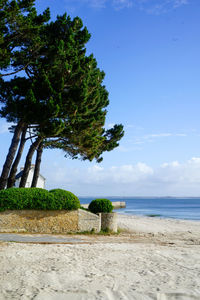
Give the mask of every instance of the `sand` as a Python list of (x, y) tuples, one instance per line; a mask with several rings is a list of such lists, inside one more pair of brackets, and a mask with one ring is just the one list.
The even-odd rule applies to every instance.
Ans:
[(200, 299), (200, 222), (170, 220), (155, 218), (128, 216), (119, 215), (118, 220), (119, 227), (126, 229), (118, 235), (112, 236), (77, 236), (83, 242), (72, 244), (37, 244), (0, 242), (0, 299), (18, 299), (23, 300), (28, 299), (41, 300), (92, 299), (135, 299), (139, 300), (154, 299), (158, 300), (175, 299), (185, 300), (192, 299)]

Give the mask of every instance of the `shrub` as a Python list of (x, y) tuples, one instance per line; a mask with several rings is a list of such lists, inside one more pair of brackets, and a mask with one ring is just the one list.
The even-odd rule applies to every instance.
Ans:
[(66, 191), (60, 190), (53, 190), (50, 192), (44, 189), (38, 188), (8, 188), (10, 189), (0, 190), (0, 211), (9, 210), (35, 209), (38, 210), (59, 210), (63, 209), (68, 210), (74, 210), (80, 207), (80, 203), (77, 197), (71, 193)]
[(61, 189), (53, 189), (49, 191), (54, 197), (54, 201), (56, 205), (57, 209), (74, 210), (80, 208), (80, 202), (78, 198), (72, 193), (68, 191)]
[(47, 190), (39, 188), (8, 188), (10, 189), (1, 190), (0, 193), (0, 210), (2, 211), (8, 209), (13, 210), (32, 209), (51, 210), (56, 209), (54, 203), (54, 197)]
[(90, 203), (88, 208), (89, 208), (90, 211), (96, 214), (96, 213), (100, 213), (103, 212), (108, 213), (112, 211), (113, 207), (111, 201), (107, 199), (96, 199), (94, 200)]

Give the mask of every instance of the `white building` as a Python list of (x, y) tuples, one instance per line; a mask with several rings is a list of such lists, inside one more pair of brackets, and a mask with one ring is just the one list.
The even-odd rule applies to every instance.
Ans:
[[(29, 173), (25, 187), (31, 187), (32, 179), (33, 179), (34, 169), (35, 165), (31, 165), (31, 169), (30, 169)], [(42, 188), (45, 189), (45, 181), (46, 179), (40, 174), (39, 173), (38, 183), (37, 181), (37, 186), (38, 188)], [(16, 178), (15, 187), (19, 187), (19, 186), (23, 172), (23, 168), (20, 168), (20, 172), (16, 175)]]

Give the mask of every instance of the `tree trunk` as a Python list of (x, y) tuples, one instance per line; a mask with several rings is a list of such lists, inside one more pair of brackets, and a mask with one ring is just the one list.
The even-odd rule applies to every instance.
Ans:
[(37, 138), (35, 142), (30, 146), (28, 153), (26, 157), (26, 160), (22, 176), (19, 187), (22, 188), (20, 187), (25, 187), (28, 176), (31, 166), (32, 158), (34, 153), (41, 141), (41, 138)]
[(23, 129), (24, 123), (21, 121), (20, 120), (16, 127), (14, 133), (10, 147), (4, 164), (1, 175), (0, 180), (0, 190), (4, 189), (6, 186), (8, 177), (12, 163), (14, 159), (15, 153), (16, 153), (20, 138), (21, 133)]
[(8, 180), (7, 187), (8, 188), (13, 187), (15, 184), (15, 179), (17, 171), (17, 168), (23, 152), (24, 146), (26, 141), (26, 137), (27, 127), (28, 126), (24, 127), (23, 131), (22, 131), (20, 144), (18, 150), (18, 152), (11, 169)]
[(33, 177), (31, 187), (36, 187), (37, 185), (37, 183), (39, 176), (41, 161), (41, 159), (43, 151), (43, 144), (42, 141), (39, 145), (39, 146), (37, 150), (37, 154), (35, 164), (34, 174)]

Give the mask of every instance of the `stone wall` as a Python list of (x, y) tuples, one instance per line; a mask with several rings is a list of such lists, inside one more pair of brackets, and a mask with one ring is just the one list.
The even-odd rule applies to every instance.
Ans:
[(100, 217), (89, 212), (80, 209), (75, 211), (57, 211), (27, 210), (8, 210), (4, 212), (0, 212), (0, 231), (5, 233), (12, 232), (43, 233), (60, 233), (64, 234), (70, 232), (77, 232), (88, 231), (93, 229), (93, 227), (96, 232), (100, 232), (101, 222)]
[(80, 209), (78, 212), (78, 230), (81, 231), (89, 231), (94, 230), (95, 232), (99, 232), (101, 229), (101, 217), (97, 215), (90, 212), (85, 211)]

